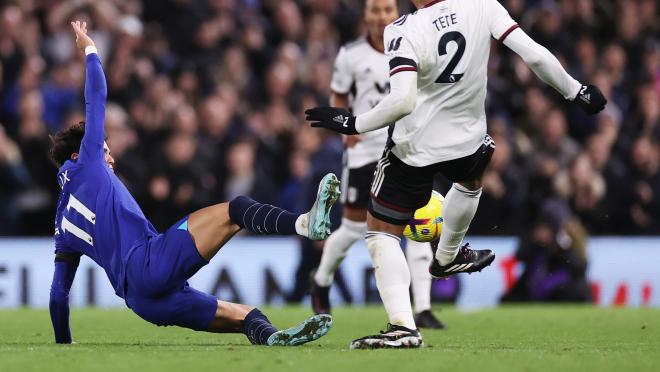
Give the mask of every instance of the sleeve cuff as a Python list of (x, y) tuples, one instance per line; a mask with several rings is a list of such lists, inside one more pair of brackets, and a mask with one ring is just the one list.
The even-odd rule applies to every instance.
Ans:
[(86, 56), (93, 53), (98, 55), (98, 51), (96, 47), (94, 46), (87, 46), (84, 51)]
[(358, 134), (362, 134), (363, 132), (364, 131), (360, 130), (361, 121), (360, 120), (360, 116), (356, 116), (355, 119), (355, 129)]
[(411, 59), (402, 57), (394, 57), (389, 61), (390, 69), (390, 76), (400, 72), (407, 71), (417, 71), (417, 65), (415, 61)]
[(573, 79), (572, 88), (572, 89), (565, 98), (570, 101), (574, 101), (577, 97), (578, 96), (583, 85), (578, 81)]

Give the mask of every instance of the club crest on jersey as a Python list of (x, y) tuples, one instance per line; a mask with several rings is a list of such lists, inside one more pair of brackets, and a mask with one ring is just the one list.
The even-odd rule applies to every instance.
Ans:
[(391, 40), (389, 44), (388, 45), (388, 52), (397, 51), (400, 47), (402, 39), (402, 37), (398, 37), (398, 38)]

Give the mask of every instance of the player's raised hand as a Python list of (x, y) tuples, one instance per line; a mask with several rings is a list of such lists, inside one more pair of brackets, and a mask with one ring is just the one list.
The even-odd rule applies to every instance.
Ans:
[(575, 103), (589, 115), (593, 115), (603, 110), (607, 104), (607, 100), (602, 93), (599, 88), (593, 85), (583, 85), (580, 90), (578, 94), (574, 100)]
[(93, 41), (87, 34), (87, 27), (86, 22), (74, 21), (70, 23), (76, 36), (76, 46), (83, 51), (84, 51), (86, 47), (91, 46), (95, 46)]
[(316, 107), (305, 111), (307, 121), (311, 122), (311, 127), (323, 127), (342, 134), (351, 135), (358, 134), (358, 133), (355, 127), (356, 117), (345, 109), (332, 107)]

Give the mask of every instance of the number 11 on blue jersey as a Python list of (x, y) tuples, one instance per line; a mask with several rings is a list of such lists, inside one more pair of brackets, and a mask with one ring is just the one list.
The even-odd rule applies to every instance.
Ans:
[[(91, 246), (94, 246), (92, 236), (88, 234), (88, 233), (71, 222), (63, 215), (61, 223), (61, 228), (62, 232), (69, 232), (78, 238), (84, 241)], [(68, 212), (72, 208), (81, 215), (88, 221), (94, 225), (96, 220), (96, 215), (72, 194), (70, 194), (66, 208)]]

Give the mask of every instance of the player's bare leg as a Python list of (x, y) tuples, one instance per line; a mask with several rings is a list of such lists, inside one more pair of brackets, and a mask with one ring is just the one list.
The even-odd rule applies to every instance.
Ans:
[[(317, 315), (309, 318), (297, 326), (279, 331), (273, 326), (265, 315), (252, 306), (227, 302), (218, 300), (214, 318), (206, 330), (210, 332), (223, 333), (244, 333), (253, 344), (275, 346), (294, 346), (313, 341), (327, 334), (332, 325), (332, 318), (327, 315)], [(233, 222), (229, 214), (229, 203), (222, 203), (196, 211), (189, 216), (187, 222), (187, 228), (200, 255), (208, 261), (212, 259), (222, 247), (242, 228)]]
[[(185, 223), (188, 231), (200, 255), (207, 261), (211, 260), (217, 253), (236, 233), (245, 228), (257, 233), (262, 233), (286, 235), (297, 234), (314, 239), (325, 238), (329, 233), (329, 213), (339, 194), (339, 182), (334, 174), (328, 174), (321, 181), (316, 201), (308, 213), (299, 216), (271, 205), (262, 204), (246, 197), (239, 197), (228, 203), (219, 204), (199, 210), (191, 214)], [(213, 319), (206, 331), (213, 332), (244, 333), (253, 344), (291, 346), (300, 345), (317, 339), (328, 333), (332, 325), (332, 318), (328, 315), (314, 315), (295, 327), (279, 331), (272, 325), (266, 316), (253, 306), (217, 301), (217, 308)]]
[[(275, 346), (294, 346), (313, 341), (327, 334), (332, 325), (332, 318), (328, 315), (316, 315), (307, 319), (300, 324), (294, 327), (278, 331), (261, 311), (251, 306), (227, 302), (218, 300), (215, 315), (207, 331), (219, 333), (244, 333), (253, 344)], [(189, 216), (187, 222), (187, 228), (200, 255), (209, 262), (218, 252), (241, 228), (230, 216), (230, 203), (222, 203), (196, 211)], [(289, 214), (289, 224), (295, 224), (297, 219), (294, 214)], [(295, 226), (289, 226), (281, 232), (295, 231)], [(282, 214), (287, 212), (272, 206), (268, 206)]]
[(209, 332), (222, 333), (239, 333), (243, 331), (244, 320), (248, 313), (255, 309), (255, 307), (247, 305), (228, 302), (218, 300), (217, 303), (218, 304), (215, 317), (208, 329)]
[[(245, 333), (252, 344), (269, 345), (294, 346), (313, 341), (327, 334), (332, 325), (332, 317), (317, 315), (309, 318), (297, 326), (279, 331), (273, 326), (265, 315), (252, 306), (227, 302), (218, 300), (215, 316), (207, 331), (219, 333)], [(207, 260), (212, 259), (223, 246), (242, 228), (232, 221), (229, 215), (229, 203), (223, 203), (202, 209), (191, 214), (188, 219), (188, 230), (201, 256)]]
[(217, 253), (241, 228), (230, 219), (229, 214), (229, 203), (222, 203), (201, 209), (191, 214), (188, 219), (188, 230), (191, 235), (200, 254), (205, 259), (210, 261)]
[(446, 277), (459, 272), (470, 272), (480, 271), (492, 263), (495, 257), (494, 253), (489, 250), (471, 250), (467, 244), (461, 247), (463, 239), (477, 210), (482, 186), (481, 178), (469, 181), (455, 183), (445, 197), (443, 212), (443, 230), (439, 242), (434, 242), (435, 258), (429, 270), (432, 276), (437, 278)]

